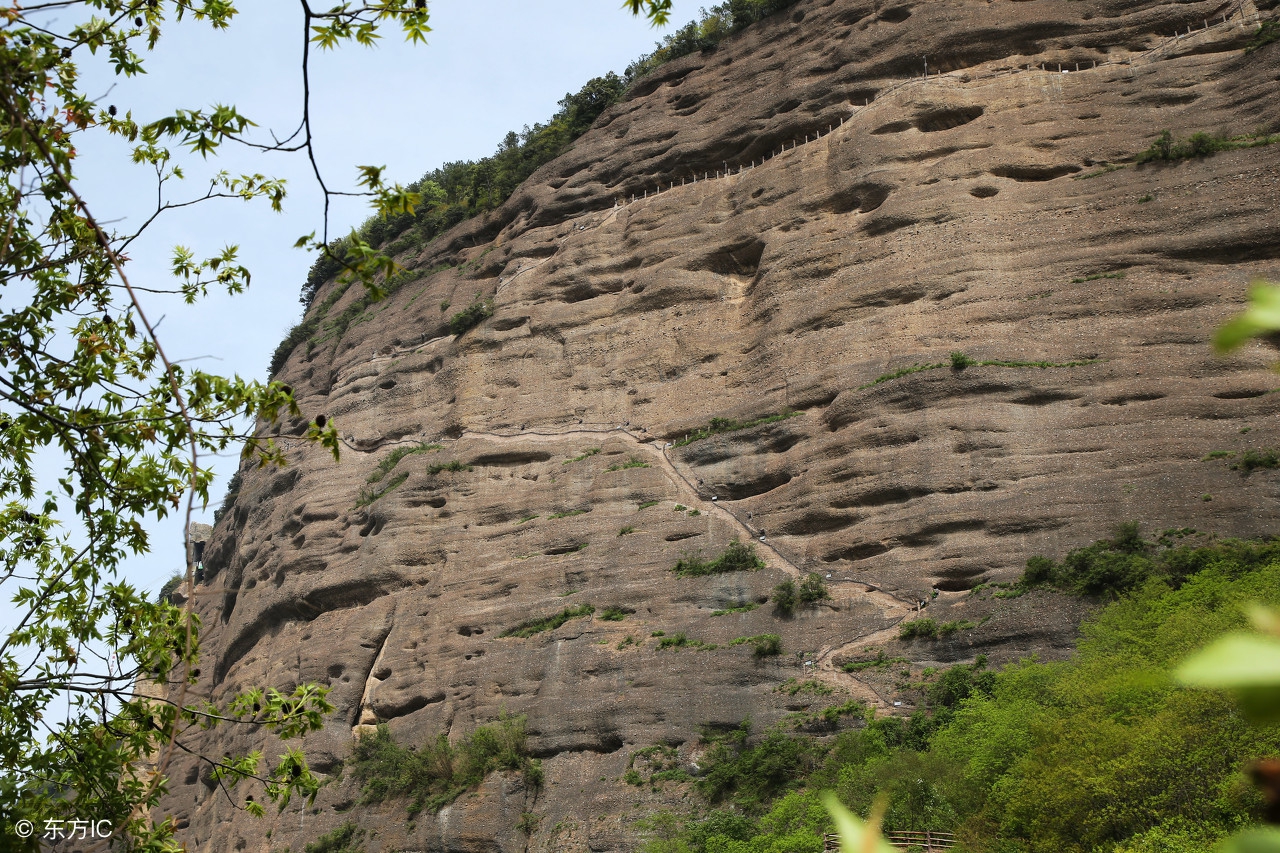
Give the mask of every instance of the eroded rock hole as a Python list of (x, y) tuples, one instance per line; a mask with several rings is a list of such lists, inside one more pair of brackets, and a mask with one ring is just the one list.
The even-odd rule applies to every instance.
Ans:
[(752, 238), (725, 246), (709, 254), (699, 263), (693, 269), (705, 269), (720, 275), (734, 275), (746, 278), (755, 277), (765, 248), (765, 242)]
[(872, 135), (881, 135), (899, 133), (911, 129), (914, 125), (909, 121), (896, 121), (881, 126), (871, 131)]
[(948, 130), (971, 122), (984, 115), (984, 109), (979, 106), (972, 106), (936, 111), (919, 116), (914, 123), (916, 127), (923, 132), (927, 133)]
[(998, 166), (990, 170), (991, 175), (1007, 178), (1020, 182), (1039, 182), (1052, 180), (1070, 174), (1081, 172), (1081, 167), (1074, 165), (1064, 164), (1051, 166), (1029, 165), (1012, 165)]
[(822, 558), (824, 562), (833, 562), (839, 560), (845, 560), (856, 561), (868, 559), (890, 551), (891, 547), (878, 542), (867, 542), (836, 549), (829, 552)]
[(359, 536), (366, 537), (372, 535), (376, 535), (381, 532), (386, 522), (385, 516), (379, 513), (369, 516), (359, 532)]
[(513, 330), (529, 322), (529, 318), (527, 315), (524, 316), (495, 318), (490, 325), (495, 331), (502, 332)]

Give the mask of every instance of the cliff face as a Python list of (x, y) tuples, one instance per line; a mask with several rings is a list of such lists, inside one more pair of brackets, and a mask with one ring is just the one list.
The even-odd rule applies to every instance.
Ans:
[[(840, 664), (884, 652), (925, 665), (1066, 653), (1083, 605), (1045, 592), (1001, 600), (973, 587), (1017, 579), (1029, 555), (1055, 555), (1107, 535), (1119, 520), (1245, 537), (1274, 533), (1279, 506), (1275, 474), (1244, 475), (1205, 455), (1277, 444), (1274, 352), (1260, 344), (1225, 359), (1210, 354), (1211, 331), (1239, 309), (1251, 278), (1280, 276), (1280, 144), (1166, 164), (1132, 163), (1158, 132), (1276, 132), (1278, 44), (1248, 54), (1237, 3), (1079, 1), (804, 2), (707, 52), (664, 65), (498, 211), (398, 260), (420, 276), (349, 323), (332, 324), (357, 293), (333, 301), (314, 340), (295, 349), (284, 371), (307, 414), (334, 417), (348, 442), (341, 464), (299, 441), (285, 470), (246, 470), (238, 501), (216, 529), (199, 606), (207, 628), (204, 691), (217, 697), (252, 684), (329, 683), (338, 711), (306, 747), (316, 767), (334, 776), (315, 805), (256, 822), (237, 813), (196, 764), (177, 765), (168, 810), (184, 819), (192, 851), (297, 849), (353, 816), (370, 831), (369, 850), (630, 850), (633, 818), (658, 807), (688, 808), (687, 785), (635, 788), (621, 780), (636, 750), (665, 743), (692, 769), (703, 725), (771, 724), (786, 714), (859, 699), (891, 712), (911, 707), (896, 671), (841, 672)], [(528, 716), (531, 750), (545, 762), (541, 792), (501, 772), (439, 814), (407, 821), (403, 800), (343, 812), (360, 794), (343, 766), (359, 727), (385, 721), (402, 744), (460, 737), (504, 711)], [(670, 571), (684, 554), (718, 555), (734, 538), (753, 541), (768, 568), (689, 578)], [(832, 598), (783, 619), (763, 602), (777, 583), (812, 572), (823, 575)], [(976, 624), (940, 640), (899, 641), (897, 625), (924, 599), (934, 620)], [(280, 746), (262, 734), (216, 729), (202, 745), (207, 754)], [(588, 603), (597, 613), (525, 638), (500, 636), (517, 625)], [(477, 296), (493, 299), (494, 316), (457, 338), (446, 321)], [(714, 418), (746, 423), (784, 412), (790, 416), (684, 443)], [(760, 660), (734, 638), (780, 634), (783, 654)], [(824, 680), (835, 694), (792, 696), (775, 688), (790, 677)], [(516, 828), (524, 811), (542, 818), (530, 836)], [(659, 650), (655, 631), (693, 643)], [(953, 370), (950, 352), (984, 363)], [(627, 611), (619, 622), (599, 618), (607, 606)]]

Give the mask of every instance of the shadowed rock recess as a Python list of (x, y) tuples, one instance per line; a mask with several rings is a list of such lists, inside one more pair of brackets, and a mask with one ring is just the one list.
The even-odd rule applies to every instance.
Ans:
[[(293, 350), (282, 371), (307, 415), (333, 417), (348, 442), (341, 463), (297, 440), (306, 423), (283, 424), (289, 468), (244, 471), (241, 489), (210, 540), (198, 606), (207, 630), (201, 694), (219, 698), (252, 684), (328, 683), (337, 712), (304, 749), (331, 781), (316, 801), (258, 821), (241, 814), (195, 760), (177, 759), (166, 804), (192, 851), (297, 850), (350, 819), (367, 829), (367, 850), (635, 850), (638, 815), (692, 804), (688, 783), (635, 786), (622, 781), (634, 752), (656, 744), (676, 747), (680, 765), (695, 773), (703, 726), (770, 725), (787, 714), (857, 699), (897, 714), (893, 680), (839, 667), (882, 651), (925, 665), (1067, 654), (1086, 604), (1047, 592), (1006, 599), (969, 595), (972, 586), (1016, 580), (1030, 555), (1058, 556), (1136, 519), (1148, 535), (1173, 526), (1244, 538), (1276, 531), (1280, 479), (1272, 470), (1243, 474), (1208, 453), (1280, 446), (1275, 350), (1262, 343), (1216, 358), (1207, 341), (1259, 276), (1280, 279), (1280, 144), (1167, 163), (1134, 162), (1160, 134), (1280, 132), (1280, 43), (1243, 51), (1271, 7), (1237, 3), (1062, 0), (902, 3), (809, 0), (710, 49), (661, 66), (498, 210), (397, 257), (412, 279), (386, 300), (338, 321), (360, 294), (322, 286), (311, 309), (319, 330)], [(527, 716), (528, 748), (546, 773), (541, 789), (504, 770), (439, 812), (408, 816), (406, 798), (364, 805), (348, 761), (356, 735), (383, 721), (402, 745), (461, 738), (505, 712)], [(670, 571), (683, 556), (718, 557), (734, 539), (754, 542), (765, 569), (682, 576)], [(777, 583), (820, 572), (832, 597), (783, 619), (766, 600)], [(222, 725), (196, 744), (208, 755), (284, 748), (265, 733)], [(921, 598), (934, 619), (976, 625), (931, 641), (897, 639)], [(448, 319), (477, 299), (492, 299), (493, 315), (457, 337)], [(516, 627), (589, 604), (595, 610), (544, 631), (513, 637)], [(760, 658), (735, 638), (780, 634), (783, 654)], [(834, 696), (776, 691), (791, 677), (825, 680)], [(984, 363), (953, 369), (950, 352)]]

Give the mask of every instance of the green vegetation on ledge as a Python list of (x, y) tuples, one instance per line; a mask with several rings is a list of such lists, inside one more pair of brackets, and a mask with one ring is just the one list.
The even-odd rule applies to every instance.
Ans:
[(758, 635), (736, 638), (729, 643), (730, 646), (749, 644), (753, 647), (753, 656), (758, 659), (780, 655), (782, 651), (781, 638), (778, 634), (762, 634)]
[(508, 637), (527, 638), (539, 633), (557, 629), (572, 619), (592, 615), (596, 610), (591, 604), (583, 604), (577, 607), (566, 608), (560, 612), (551, 616), (526, 621), (501, 633), (499, 637)]
[(468, 307), (456, 313), (451, 317), (449, 325), (451, 333), (456, 337), (461, 336), (467, 331), (477, 326), (486, 319), (492, 316), (494, 312), (494, 304), (492, 299), (482, 299), (478, 296)]
[[(369, 474), (366, 481), (368, 485), (361, 490), (355, 504), (356, 508), (368, 506), (403, 483), (410, 474), (405, 471), (400, 472), (385, 482), (381, 487), (377, 487), (391, 471), (393, 471), (402, 459), (413, 454), (433, 452), (442, 449), (442, 445), (437, 444), (417, 443), (417, 444), (398, 446), (379, 462), (374, 471)], [(462, 465), (456, 462), (441, 466), (432, 466), (428, 469), (430, 474), (434, 474), (441, 470), (470, 470), (469, 465), (458, 468), (449, 468), (450, 465)]]
[(631, 456), (626, 463), (616, 463), (608, 467), (605, 471), (609, 472), (638, 468), (648, 468), (649, 464), (633, 456)]
[(1179, 160), (1209, 156), (1221, 152), (1270, 145), (1280, 141), (1280, 134), (1248, 134), (1230, 137), (1197, 132), (1182, 140), (1174, 140), (1169, 130), (1163, 130), (1150, 147), (1135, 157), (1135, 162), (1140, 163)]
[(1248, 54), (1280, 39), (1280, 21), (1271, 20), (1263, 22), (1256, 32), (1254, 37), (1245, 49), (1245, 53)]
[(686, 553), (672, 569), (679, 577), (692, 577), (739, 571), (755, 571), (761, 569), (766, 565), (756, 552), (754, 546), (734, 539), (719, 556), (710, 561), (701, 560), (701, 552)]
[[(710, 651), (718, 648), (717, 644), (711, 644), (695, 639), (689, 639), (685, 633), (681, 632), (671, 636), (661, 635), (657, 647), (658, 651), (673, 648), (690, 648), (705, 651)], [(654, 636), (659, 636), (663, 632), (655, 632)]]
[(711, 613), (712, 617), (733, 614), (750, 612), (758, 608), (758, 604), (754, 602), (732, 607), (716, 610)]
[(383, 484), (380, 488), (369, 486), (362, 488), (356, 499), (355, 506), (357, 508), (368, 506), (400, 485), (409, 477), (408, 471), (402, 471)]
[(899, 631), (899, 638), (905, 640), (916, 638), (939, 639), (960, 631), (975, 628), (976, 624), (967, 620), (963, 620), (940, 623), (930, 618), (919, 618), (901, 623)]
[(811, 571), (798, 587), (790, 578), (774, 587), (772, 597), (778, 616), (789, 617), (793, 615), (797, 605), (810, 606), (830, 597), (820, 574)]
[(446, 734), (440, 733), (435, 741), (419, 748), (398, 746), (386, 725), (379, 725), (375, 734), (362, 736), (357, 742), (349, 765), (362, 786), (361, 803), (379, 803), (394, 797), (411, 797), (410, 815), (423, 810), (433, 813), (450, 804), (461, 794), (478, 786), (489, 772), (497, 770), (518, 770), (523, 772), (526, 785), (536, 789), (542, 785), (541, 763), (529, 756), (526, 744), (525, 717), (502, 714), (497, 721), (480, 727), (456, 744), (451, 744)]
[(348, 821), (332, 831), (319, 837), (315, 842), (306, 844), (304, 848), (305, 853), (364, 853), (364, 848), (361, 842), (365, 833), (353, 822)]
[(435, 463), (429, 466), (427, 470), (428, 474), (433, 476), (442, 472), (469, 472), (473, 470), (472, 466), (459, 460), (453, 460), (443, 463)]
[(712, 418), (707, 426), (699, 429), (689, 434), (680, 440), (673, 443), (674, 447), (682, 447), (718, 434), (740, 431), (764, 424), (779, 422), (803, 414), (797, 411), (785, 410), (783, 412), (766, 415), (747, 421), (739, 421), (723, 418)]
[(1210, 452), (1203, 457), (1201, 461), (1209, 461), (1219, 459), (1230, 459), (1234, 460), (1229, 466), (1231, 470), (1239, 470), (1247, 474), (1257, 470), (1268, 470), (1280, 467), (1280, 451), (1273, 449), (1247, 449), (1239, 452), (1218, 450)]
[[(1069, 552), (1059, 564), (1041, 555), (1029, 558), (1025, 572), (1017, 585), (1021, 590), (1047, 585), (1076, 595), (1115, 596), (1140, 587), (1154, 577), (1176, 588), (1195, 574), (1222, 560), (1226, 559), (1246, 569), (1280, 559), (1280, 541), (1246, 543), (1230, 540), (1214, 543), (1188, 529), (1166, 531), (1153, 542), (1143, 539), (1138, 522), (1126, 522), (1117, 526), (1113, 537)], [(1198, 545), (1178, 544), (1187, 539), (1207, 540)]]
[(442, 450), (443, 446), (439, 444), (418, 443), (411, 445), (403, 445), (395, 448), (379, 462), (375, 469), (367, 478), (367, 482), (371, 484), (379, 482), (387, 474), (395, 468), (402, 459), (409, 455), (432, 452)]

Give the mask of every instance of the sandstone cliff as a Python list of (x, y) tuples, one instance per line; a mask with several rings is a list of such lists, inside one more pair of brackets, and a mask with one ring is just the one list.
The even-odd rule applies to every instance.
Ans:
[[(307, 414), (333, 417), (348, 440), (341, 464), (298, 441), (286, 470), (251, 470), (204, 555), (211, 574), (197, 596), (207, 628), (204, 691), (216, 697), (254, 683), (327, 682), (338, 712), (305, 748), (332, 780), (315, 804), (258, 822), (239, 814), (196, 763), (178, 766), (168, 803), (193, 851), (295, 849), (352, 817), (369, 830), (368, 850), (633, 850), (635, 816), (693, 803), (686, 785), (635, 788), (621, 779), (637, 749), (665, 743), (692, 769), (703, 725), (772, 724), (784, 715), (859, 698), (890, 713), (911, 707), (898, 672), (843, 673), (840, 664), (884, 652), (924, 665), (1066, 653), (1084, 604), (1042, 592), (1004, 600), (972, 588), (1016, 579), (1031, 554), (1056, 555), (1106, 535), (1119, 520), (1245, 537), (1275, 532), (1280, 481), (1268, 471), (1245, 476), (1206, 454), (1277, 445), (1274, 351), (1260, 344), (1225, 359), (1209, 352), (1211, 330), (1239, 309), (1251, 278), (1280, 278), (1280, 144), (1161, 165), (1132, 162), (1158, 132), (1278, 132), (1280, 44), (1244, 54), (1260, 10), (1247, 3), (1086, 0), (882, 2), (809, 0), (706, 52), (664, 65), (498, 210), (398, 259), (418, 277), (350, 322), (333, 323), (360, 294), (320, 291), (321, 332), (294, 351), (283, 371)], [(524, 715), (547, 778), (540, 792), (501, 772), (442, 812), (408, 821), (403, 800), (350, 809), (360, 789), (342, 767), (359, 727), (385, 721), (403, 744), (461, 736), (505, 711)], [(670, 570), (684, 554), (718, 555), (734, 538), (755, 543), (767, 569), (679, 578)], [(776, 583), (812, 572), (825, 577), (832, 599), (782, 619), (765, 600)], [(897, 625), (924, 601), (926, 616), (976, 625), (941, 640), (899, 641)], [(500, 636), (516, 625), (588, 603), (598, 612), (526, 638)], [(211, 753), (279, 746), (261, 734), (216, 729), (203, 745)], [(449, 335), (448, 316), (477, 298), (493, 300), (494, 315), (462, 336)], [(778, 633), (784, 654), (760, 660), (734, 638)], [(790, 677), (823, 679), (836, 694), (791, 696), (775, 689)], [(715, 418), (741, 423), (794, 414), (685, 443)], [(654, 631), (696, 642), (660, 650)], [(951, 368), (950, 352), (993, 364)], [(542, 818), (530, 835), (516, 828), (525, 811)], [(620, 622), (598, 618), (607, 606), (625, 611)]]

